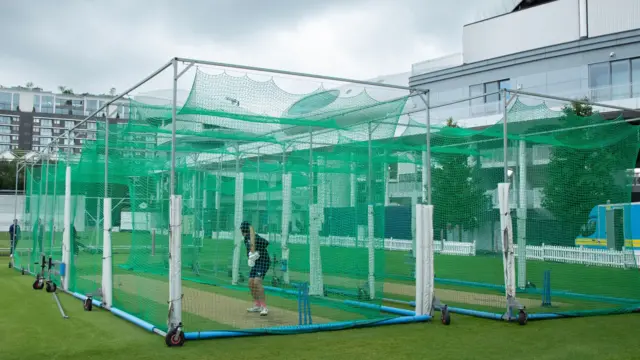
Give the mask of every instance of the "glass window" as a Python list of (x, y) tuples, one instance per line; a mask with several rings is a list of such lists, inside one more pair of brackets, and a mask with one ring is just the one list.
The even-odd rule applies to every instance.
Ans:
[(0, 137), (0, 142), (6, 143), (10, 143), (11, 139), (11, 136), (3, 135), (1, 136)]
[(631, 79), (633, 86), (633, 97), (640, 97), (640, 59), (634, 59), (632, 60), (631, 61)]
[(43, 127), (52, 127), (52, 120), (48, 119), (42, 119), (41, 122), (40, 126)]
[(54, 111), (54, 100), (53, 96), (47, 96), (43, 95), (41, 98), (41, 110), (39, 110), (43, 113), (53, 113)]
[[(509, 90), (511, 89), (511, 85), (510, 80), (503, 80), (499, 82), (499, 86), (500, 90), (505, 89)], [(507, 93), (507, 100), (509, 100), (511, 95), (510, 93)]]
[(10, 146), (8, 145), (0, 145), (0, 152), (8, 151), (10, 148)]
[(20, 98), (20, 94), (18, 93), (14, 93), (13, 96), (13, 109), (16, 110), (19, 108)]
[(11, 99), (12, 101), (11, 93), (1, 92), (0, 93), (0, 110), (11, 110)]
[(86, 110), (87, 114), (85, 115), (89, 115), (96, 111), (98, 108), (98, 100), (87, 100), (86, 103)]
[(71, 129), (73, 128), (75, 124), (74, 121), (65, 121), (65, 128), (67, 129)]
[(84, 104), (83, 100), (72, 100), (72, 111), (73, 115), (84, 115)]
[[(490, 82), (485, 84), (485, 93), (491, 93), (499, 91), (499, 84), (496, 80), (496, 82)], [(494, 103), (499, 101), (500, 99), (499, 94), (495, 93), (497, 94), (487, 95), (485, 98), (485, 102), (488, 103)]]
[(630, 64), (629, 60), (623, 60), (621, 61), (617, 61), (611, 62), (611, 87), (612, 99), (630, 98)]
[(52, 129), (48, 128), (50, 129), (41, 129), (40, 134), (43, 136), (52, 136)]
[(10, 125), (11, 123), (11, 117), (5, 116), (0, 116), (0, 124), (6, 125)]
[[(484, 111), (484, 98), (480, 97), (478, 98), (470, 100), (470, 107), (471, 115), (482, 114)], [(478, 85), (473, 85), (469, 87), (469, 96), (472, 97), (477, 96), (481, 96), (484, 92), (484, 88), (483, 84), (476, 84)]]
[(593, 64), (589, 65), (589, 86), (591, 90), (591, 96), (593, 101), (597, 101), (608, 100), (610, 97), (610, 87), (611, 81), (610, 66), (608, 62), (601, 63)]
[(40, 138), (40, 144), (42, 145), (46, 145), (50, 144), (52, 139), (50, 138)]
[(33, 101), (34, 105), (33, 106), (36, 112), (40, 112), (40, 102), (41, 98), (40, 95), (34, 95)]
[(1, 126), (0, 129), (0, 134), (11, 134), (11, 128), (7, 126)]

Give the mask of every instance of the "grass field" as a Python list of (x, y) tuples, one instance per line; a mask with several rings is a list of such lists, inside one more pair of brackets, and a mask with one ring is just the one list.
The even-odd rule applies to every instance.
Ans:
[(61, 318), (51, 294), (30, 289), (32, 279), (6, 267), (7, 258), (0, 258), (0, 286), (3, 290), (0, 296), (0, 351), (2, 360), (39, 358), (60, 359), (175, 359), (177, 355), (196, 360), (217, 358), (234, 359), (349, 359), (365, 357), (369, 359), (503, 359), (510, 356), (519, 359), (563, 359), (600, 360), (637, 358), (637, 339), (634, 334), (640, 323), (640, 314), (533, 322), (523, 327), (515, 325), (455, 315), (451, 326), (445, 327), (437, 323), (414, 324), (291, 336), (270, 336), (189, 342), (182, 348), (165, 348), (164, 340), (102, 310), (84, 312), (80, 301), (63, 294), (59, 296), (70, 319)]
[[(185, 294), (185, 317), (192, 317), (190, 323), (198, 330), (226, 329), (296, 324), (296, 298), (282, 296), (270, 296), (282, 316), (277, 321), (260, 323), (237, 316), (229, 316), (229, 311), (237, 312), (248, 305), (246, 288), (228, 287), (230, 280), (227, 271), (231, 266), (232, 242), (227, 240), (219, 241), (205, 238), (205, 244), (198, 255), (201, 270), (198, 276), (189, 270), (195, 251), (187, 249), (183, 250), (183, 286), (188, 290)], [(520, 302), (527, 307), (529, 313), (569, 312), (583, 310), (615, 310), (628, 307), (628, 303), (585, 298), (586, 295), (634, 299), (633, 305), (640, 305), (640, 272), (631, 270), (535, 261), (527, 261), (527, 279), (537, 284), (539, 288), (517, 293)], [(500, 313), (506, 308), (504, 293), (501, 287), (503, 280), (501, 256), (481, 255), (470, 257), (437, 254), (435, 258), (436, 281), (436, 296), (451, 306)], [(117, 306), (156, 325), (164, 324), (168, 285), (163, 255), (151, 257), (148, 251), (139, 251), (132, 255), (125, 253), (114, 255), (114, 293)], [(353, 292), (367, 282), (368, 254), (366, 249), (323, 247), (322, 267), (326, 286)], [(376, 250), (376, 273), (385, 275), (378, 279), (376, 291), (385, 297), (403, 300), (413, 300), (416, 291), (411, 276), (412, 267), (405, 252)], [(100, 254), (89, 255), (82, 253), (77, 259), (77, 274), (73, 286), (80, 293), (92, 293), (99, 287), (101, 260)], [(337, 304), (324, 302), (313, 308), (319, 322), (378, 318), (383, 315), (378, 312), (357, 311)], [(290, 268), (292, 280), (301, 281), (308, 279), (308, 246), (290, 244), (292, 263)], [(130, 246), (133, 240), (137, 247), (151, 245), (150, 236), (143, 234), (113, 233), (113, 246)], [(552, 308), (542, 308), (540, 290), (545, 269), (552, 272)], [(158, 235), (155, 242), (159, 246), (167, 246), (166, 236)], [(241, 261), (241, 273), (246, 274), (248, 270), (245, 261)], [(190, 244), (193, 240), (184, 235), (183, 244)], [(465, 285), (460, 282), (471, 282), (490, 286)], [(91, 235), (85, 235), (88, 243), (95, 238)], [(135, 271), (126, 271), (123, 267), (132, 266)], [(269, 284), (271, 277), (271, 270), (266, 279)], [(276, 243), (275, 254), (279, 253)], [(565, 293), (580, 294), (570, 296)]]

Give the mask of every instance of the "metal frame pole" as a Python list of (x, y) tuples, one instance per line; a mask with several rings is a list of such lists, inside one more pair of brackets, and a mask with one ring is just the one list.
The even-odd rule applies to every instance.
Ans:
[[(46, 232), (48, 207), (48, 199), (49, 195), (48, 190), (49, 168), (50, 156), (48, 156), (46, 161), (45, 170), (45, 191), (44, 212), (43, 221), (44, 223), (43, 228), (43, 232)], [(44, 246), (42, 242), (39, 242), (41, 253), (42, 254), (46, 253), (44, 251), (43, 245)], [(44, 234), (37, 233), (40, 239), (41, 235), (44, 242)]]
[(187, 63), (192, 63), (220, 67), (239, 69), (251, 71), (262, 72), (275, 73), (283, 75), (302, 77), (331, 81), (355, 83), (364, 85), (410, 91), (414, 90), (412, 87), (366, 81), (315, 74), (298, 72), (287, 71), (283, 70), (257, 67), (235, 64), (226, 63), (177, 57), (175, 60)]
[(508, 108), (507, 93), (506, 89), (503, 89), (502, 95), (503, 97), (502, 102), (503, 100), (503, 147), (504, 167), (503, 171), (504, 181), (506, 184), (508, 181), (508, 127), (507, 123), (508, 119), (507, 113)]
[(371, 122), (368, 122), (368, 162), (367, 191), (367, 199), (368, 205), (373, 205), (373, 193), (372, 189), (373, 183), (373, 178), (372, 155), (372, 133)]
[[(105, 137), (104, 160), (104, 192), (103, 197), (108, 199), (109, 195), (109, 140), (109, 136), (110, 130), (109, 132), (110, 122), (108, 116), (105, 120)], [(71, 131), (69, 131), (69, 139), (70, 137)]]
[(177, 112), (177, 92), (178, 70), (178, 63), (177, 58), (172, 60), (173, 72), (173, 78), (172, 101), (172, 122), (171, 145), (171, 157), (170, 180), (170, 196), (175, 195), (175, 177), (176, 155), (176, 136), (177, 128), (176, 124)]
[(56, 216), (55, 216), (58, 205), (57, 185), (58, 165), (58, 161), (57, 159), (54, 168), (54, 182), (53, 195), (53, 199), (52, 224), (53, 222), (52, 230), (50, 236), (50, 252), (49, 254), (52, 258), (53, 254), (53, 249), (55, 242), (55, 232)]
[(427, 180), (426, 178), (427, 186), (427, 205), (432, 205), (432, 193), (431, 170), (431, 135), (430, 106), (430, 92), (431, 91), (427, 90), (422, 93), (417, 94), (425, 104), (426, 120), (426, 164), (422, 165), (426, 167)]
[[(16, 169), (15, 174), (15, 182), (14, 203), (14, 220), (18, 219), (17, 218), (18, 197), (19, 176), (20, 166), (20, 164), (17, 160), (15, 164)], [(14, 232), (15, 234), (15, 230), (14, 228)]]

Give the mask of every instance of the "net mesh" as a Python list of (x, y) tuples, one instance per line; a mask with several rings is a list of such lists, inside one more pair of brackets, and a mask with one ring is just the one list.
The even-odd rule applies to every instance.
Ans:
[[(186, 331), (243, 329), (259, 331), (285, 325), (292, 333), (303, 323), (299, 290), (307, 285), (314, 324), (377, 322), (394, 316), (380, 310), (387, 301), (408, 303), (415, 298), (415, 204), (426, 201), (425, 142), (426, 128), (420, 116), (406, 115), (412, 99), (406, 94), (382, 97), (368, 89), (354, 87), (330, 88), (318, 84), (302, 94), (285, 91), (274, 77), (259, 81), (247, 75), (211, 74), (198, 70), (186, 101), (177, 109), (175, 193), (182, 196), (182, 313)], [(506, 303), (497, 189), (507, 165), (516, 258), (518, 298), (530, 313), (557, 313), (573, 315), (627, 311), (640, 304), (638, 266), (640, 231), (631, 219), (640, 215), (638, 206), (630, 203), (631, 189), (626, 169), (633, 169), (638, 151), (638, 129), (620, 117), (610, 120), (587, 108), (560, 110), (515, 99), (508, 109), (506, 138), (503, 116), (492, 125), (479, 128), (452, 121), (431, 126), (431, 180), (434, 211), (436, 297), (452, 307), (502, 314)], [(159, 105), (137, 99), (130, 102), (130, 120), (125, 124), (109, 125), (108, 178), (112, 220), (113, 306), (166, 330), (168, 305), (170, 161), (172, 116), (170, 102)], [(71, 290), (100, 297), (104, 210), (105, 128), (102, 124), (94, 141), (85, 141), (80, 158), (60, 158), (27, 168), (25, 227), (21, 250), (16, 256), (17, 266), (33, 266), (41, 250), (60, 255), (65, 168), (71, 166), (72, 243)], [(249, 221), (258, 234), (269, 241), (270, 264), (264, 280), (270, 314), (263, 318), (245, 311), (253, 305), (247, 286), (250, 271), (240, 230), (241, 221)], [(40, 233), (53, 241), (53, 249), (38, 249)], [(40, 217), (48, 227), (41, 231), (35, 225)]]

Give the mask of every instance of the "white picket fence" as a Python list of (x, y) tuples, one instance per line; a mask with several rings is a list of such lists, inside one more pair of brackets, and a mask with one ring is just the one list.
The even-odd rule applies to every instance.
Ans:
[[(574, 247), (552, 246), (543, 244), (540, 246), (527, 245), (526, 250), (526, 256), (527, 260), (534, 260), (593, 266), (623, 268), (632, 268), (637, 267), (640, 262), (640, 253), (631, 251), (623, 251), (607, 249), (593, 249), (582, 247)], [(517, 245), (514, 245), (516, 257), (518, 257)]]
[[(527, 245), (526, 254), (527, 260), (551, 262), (555, 262), (593, 266), (621, 268), (636, 268), (640, 262), (640, 252), (622, 251), (607, 249), (592, 249), (581, 247), (568, 247), (544, 245)], [(436, 240), (434, 244), (434, 252), (442, 254), (460, 256), (476, 256), (476, 243), (444, 241)], [(332, 236), (325, 237), (320, 236), (320, 246), (355, 248), (368, 248), (368, 241), (366, 237), (358, 239), (352, 237)], [(409, 252), (412, 248), (412, 240), (386, 238), (384, 242), (384, 250)], [(289, 244), (307, 244), (309, 236), (303, 235), (289, 235)], [(218, 238), (222, 241), (231, 241), (235, 235), (231, 232), (221, 232), (217, 235), (214, 231), (212, 238)], [(281, 243), (281, 234), (260, 234), (274, 243)], [(0, 254), (7, 253), (9, 249), (0, 249)], [(518, 257), (517, 245), (514, 245), (516, 257)], [(378, 238), (373, 240), (379, 244), (382, 240)]]
[[(470, 243), (434, 241), (434, 251), (437, 253), (462, 256), (474, 256), (476, 252), (476, 247), (475, 242)], [(319, 239), (321, 246), (345, 247), (350, 248), (368, 248), (368, 239), (365, 237), (359, 240), (353, 237), (331, 236), (324, 237), (322, 235)], [(384, 249), (395, 251), (408, 251), (412, 249), (412, 241), (398, 239), (388, 238), (384, 240)], [(308, 235), (289, 235), (288, 243), (293, 244), (307, 244), (308, 240)], [(272, 242), (281, 243), (281, 234), (260, 234), (264, 237), (268, 239)], [(220, 232), (219, 239), (232, 239), (234, 235), (230, 232)], [(378, 238), (373, 240), (378, 244), (382, 241)], [(216, 238), (217, 234), (214, 232), (212, 237)]]

